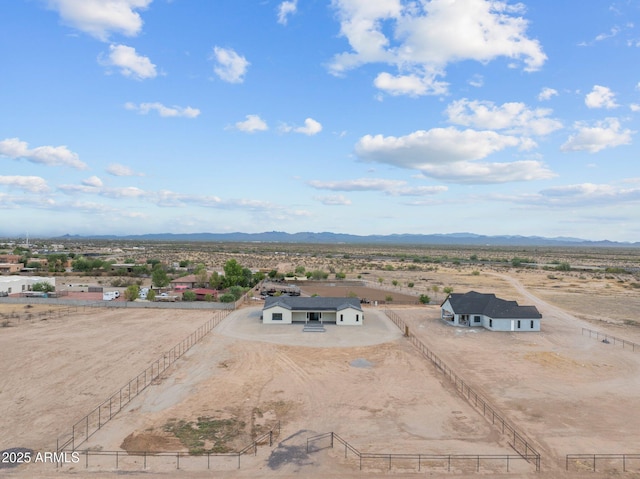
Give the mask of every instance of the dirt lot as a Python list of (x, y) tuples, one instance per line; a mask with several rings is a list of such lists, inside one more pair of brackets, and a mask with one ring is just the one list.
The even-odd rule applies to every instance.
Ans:
[[(262, 445), (255, 456), (243, 456), (241, 469), (232, 461), (221, 461), (215, 477), (362, 477), (368, 473), (389, 474), (387, 463), (365, 464), (364, 472), (338, 448), (306, 454), (306, 437), (333, 430), (361, 451), (469, 454), (515, 454), (502, 435), (453, 390), (452, 386), (414, 349), (379, 309), (366, 308), (363, 328), (328, 327), (327, 333), (303, 333), (299, 325), (261, 325), (258, 307), (237, 310), (174, 366), (162, 380), (147, 389), (85, 444), (93, 450), (187, 450), (167, 430), (167, 424), (209, 418), (242, 422), (227, 445), (235, 450), (280, 421), (282, 430), (273, 449)], [(543, 455), (543, 473), (535, 474), (526, 465), (513, 465), (511, 477), (583, 477), (584, 472), (564, 473), (565, 453), (628, 453), (640, 450), (640, 416), (633, 414), (639, 393), (640, 354), (581, 335), (581, 327), (611, 328), (614, 334), (640, 343), (639, 328), (623, 320), (639, 303), (635, 296), (627, 296), (625, 304), (613, 301), (590, 319), (588, 301), (599, 300), (598, 287), (606, 294), (626, 292), (623, 286), (594, 283), (554, 293), (555, 279), (529, 273), (508, 275), (497, 271), (431, 272), (426, 284), (454, 284), (456, 290), (496, 291), (499, 296), (538, 306), (544, 317), (541, 333), (498, 333), (454, 328), (440, 322), (438, 306), (393, 306), (413, 332), (534, 443)], [(180, 311), (126, 311), (105, 309), (0, 329), (0, 358), (4, 368), (0, 383), (0, 429), (3, 433), (0, 449), (19, 447), (51, 451), (57, 435), (206, 320), (209, 313)], [(109, 477), (114, 471), (113, 457), (92, 458), (86, 474), (83, 464), (56, 469), (34, 465), (10, 470), (9, 477)], [(180, 477), (211, 477), (204, 465), (182, 463)], [(476, 466), (462, 465), (449, 474), (429, 473), (431, 477), (467, 477)], [(396, 464), (391, 473), (397, 477), (415, 477), (414, 464)], [(160, 476), (175, 477), (175, 461), (150, 467)], [(567, 312), (556, 307), (559, 295), (578, 295)], [(501, 464), (482, 465), (483, 476), (505, 473)], [(408, 272), (395, 271), (400, 282)]]

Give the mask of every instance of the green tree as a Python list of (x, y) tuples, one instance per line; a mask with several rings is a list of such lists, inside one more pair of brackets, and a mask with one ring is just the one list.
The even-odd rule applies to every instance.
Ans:
[(243, 287), (239, 286), (233, 286), (229, 288), (229, 293), (233, 295), (235, 299), (236, 300), (240, 299), (246, 290)]
[(52, 292), (56, 289), (55, 288), (54, 286), (47, 282), (43, 281), (44, 282), (38, 282), (33, 284), (32, 286), (32, 290), (38, 292), (46, 292), (44, 293)]
[(197, 300), (196, 299), (196, 293), (190, 290), (188, 290), (183, 292), (182, 299), (184, 301), (189, 301), (189, 302)]
[(335, 279), (341, 279), (341, 280), (346, 278), (346, 274), (343, 272), (339, 272), (335, 273)]
[(219, 275), (217, 271), (213, 271), (215, 272), (212, 272), (209, 278), (209, 287), (213, 289), (220, 289), (223, 283), (223, 278)]
[(448, 295), (452, 293), (454, 290), (454, 288), (450, 286), (443, 288), (443, 292)]
[(197, 287), (206, 287), (209, 283), (209, 276), (206, 270), (204, 269), (199, 271), (199, 272), (195, 274), (196, 284)]
[(230, 259), (225, 263), (224, 268), (224, 283), (226, 287), (241, 285), (244, 279), (243, 269), (241, 265), (234, 259)]
[(297, 266), (295, 269), (296, 276), (297, 275), (304, 275), (306, 270), (304, 266)]
[(224, 303), (228, 303), (235, 302), (236, 300), (234, 295), (230, 293), (225, 293), (219, 296), (219, 301)]
[(561, 262), (561, 263), (557, 265), (555, 269), (559, 271), (570, 271), (571, 269), (571, 267), (569, 263), (565, 262)]
[(147, 294), (147, 300), (152, 302), (155, 301), (156, 296), (156, 292), (153, 290), (149, 290)]
[(130, 301), (134, 301), (139, 298), (140, 287), (136, 284), (134, 284), (127, 287), (124, 293), (125, 300)]
[(393, 280), (392, 282), (393, 286), (397, 286), (398, 285), (398, 281), (397, 280)]
[(408, 282), (407, 285), (409, 288), (413, 288), (414, 287), (414, 283), (412, 282)]
[(165, 270), (159, 263), (158, 265), (154, 266), (151, 277), (152, 281), (152, 284), (158, 288), (162, 288), (168, 285), (170, 282), (169, 278)]

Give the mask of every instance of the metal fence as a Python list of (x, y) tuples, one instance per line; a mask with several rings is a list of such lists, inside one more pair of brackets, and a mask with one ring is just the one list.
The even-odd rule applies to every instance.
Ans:
[[(250, 454), (257, 455), (258, 446), (263, 445), (273, 446), (274, 438), (279, 437), (281, 428), (279, 420), (271, 429), (254, 440), (249, 444), (237, 452), (219, 453), (207, 452), (199, 454), (192, 454), (188, 452), (165, 451), (161, 452), (135, 451), (99, 451), (87, 449), (80, 451), (76, 451), (78, 460), (73, 464), (74, 468), (82, 464), (85, 468), (106, 469), (114, 469), (122, 471), (149, 470), (147, 469), (164, 470), (169, 468), (198, 470), (214, 468), (221, 471), (224, 467), (241, 469), (241, 457)], [(58, 463), (56, 467), (62, 467), (69, 463)]]
[(640, 351), (640, 345), (620, 338), (615, 337), (605, 333), (600, 332), (586, 328), (582, 328), (582, 335), (588, 334), (590, 338), (594, 338), (604, 343), (617, 345), (621, 345), (623, 349), (628, 349), (634, 352), (637, 350)]
[(601, 472), (606, 472), (610, 473), (617, 472), (640, 472), (640, 454), (568, 454), (566, 457), (566, 470)]
[[(365, 464), (386, 468), (390, 471), (394, 469), (399, 470), (413, 469), (414, 471), (421, 472), (426, 469), (432, 472), (439, 471), (451, 472), (453, 468), (455, 471), (478, 472), (484, 471), (497, 472), (512, 472), (513, 464), (519, 462), (525, 462), (529, 464), (537, 465), (538, 456), (531, 454), (527, 456), (519, 455), (475, 455), (441, 454), (397, 453), (377, 453), (361, 452), (333, 431), (308, 438), (306, 448), (308, 453), (328, 448), (333, 448), (336, 442), (341, 444), (344, 448), (344, 457), (348, 458), (350, 453), (359, 460), (359, 467), (361, 471)], [(320, 442), (329, 443), (324, 446), (317, 446)]]
[(56, 450), (61, 451), (68, 449), (73, 451), (87, 440), (118, 413), (125, 406), (155, 380), (170, 366), (190, 349), (214, 328), (228, 315), (230, 311), (217, 311), (212, 318), (186, 338), (169, 350), (149, 366), (80, 420), (73, 424), (70, 433), (57, 439)]
[(424, 356), (434, 364), (455, 387), (458, 392), (473, 406), (483, 414), (486, 418), (490, 418), (493, 425), (499, 429), (501, 433), (509, 438), (511, 447), (522, 457), (528, 461), (531, 460), (535, 463), (536, 471), (540, 471), (540, 455), (530, 442), (513, 426), (508, 423), (504, 418), (488, 401), (478, 394), (461, 378), (412, 333), (402, 319), (393, 311), (385, 309), (384, 312), (405, 335), (409, 340), (421, 353)]

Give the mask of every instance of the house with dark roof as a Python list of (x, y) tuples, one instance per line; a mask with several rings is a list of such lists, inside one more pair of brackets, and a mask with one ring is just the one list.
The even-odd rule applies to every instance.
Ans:
[(509, 301), (498, 298), (493, 294), (485, 294), (472, 291), (467, 293), (451, 293), (441, 305), (441, 316), (442, 320), (452, 325), (462, 327), (482, 327), (494, 331), (540, 331), (540, 323), (542, 316), (535, 306), (521, 306), (515, 301)]
[(267, 297), (263, 308), (262, 319), (264, 324), (317, 323), (315, 324), (334, 323), (339, 326), (354, 325), (363, 325), (364, 316), (359, 299), (342, 297), (310, 297), (288, 296), (277, 296)]

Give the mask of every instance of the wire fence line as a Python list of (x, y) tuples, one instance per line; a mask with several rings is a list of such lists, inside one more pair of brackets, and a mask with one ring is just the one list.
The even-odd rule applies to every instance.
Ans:
[(59, 452), (68, 449), (75, 451), (77, 447), (85, 442), (126, 406), (129, 402), (143, 391), (178, 359), (203, 338), (231, 312), (229, 310), (215, 312), (212, 318), (179, 343), (166, 352), (143, 371), (129, 381), (115, 393), (110, 396), (85, 416), (72, 425), (71, 432), (57, 438), (55, 449)]
[[(451, 472), (452, 468), (478, 472), (487, 469), (495, 473), (496, 466), (503, 472), (512, 472), (513, 463), (525, 461), (536, 466), (538, 457), (533, 454), (526, 456), (520, 455), (485, 455), (463, 454), (431, 454), (409, 453), (372, 453), (360, 451), (333, 431), (307, 438), (307, 453), (315, 452), (327, 448), (334, 448), (335, 443), (340, 443), (344, 448), (344, 457), (348, 459), (349, 453), (359, 459), (359, 470), (363, 469), (363, 463), (378, 465), (384, 464), (390, 472), (396, 465), (396, 469), (405, 469), (410, 468), (421, 472), (424, 468), (431, 471), (438, 470)], [(321, 442), (330, 443), (323, 446)]]
[[(206, 468), (211, 469), (213, 460), (215, 469), (219, 470), (225, 465), (239, 469), (241, 468), (241, 457), (250, 454), (257, 455), (258, 447), (264, 445), (273, 446), (274, 439), (280, 436), (281, 426), (279, 420), (272, 428), (238, 451), (223, 453), (206, 452), (198, 453), (171, 451), (152, 452), (146, 451), (98, 451), (88, 449), (77, 451), (78, 461), (74, 465), (82, 463), (85, 468), (108, 469), (114, 468), (123, 471), (155, 469), (164, 469), (168, 468), (200, 470)], [(63, 467), (63, 463), (57, 463), (56, 467)]]
[(535, 463), (536, 472), (540, 472), (540, 454), (528, 440), (513, 426), (507, 422), (504, 418), (488, 401), (478, 394), (461, 378), (411, 332), (405, 322), (393, 311), (387, 309), (383, 311), (405, 335), (414, 346), (420, 351), (422, 355), (434, 364), (454, 386), (463, 398), (477, 410), (482, 411), (483, 417), (491, 419), (492, 424), (500, 430), (502, 434), (509, 438), (511, 447), (522, 457)]
[(640, 454), (566, 454), (565, 466), (567, 471), (572, 470), (598, 472), (640, 472)]
[(586, 328), (582, 328), (582, 335), (588, 334), (590, 338), (594, 338), (607, 344), (622, 345), (622, 349), (629, 349), (634, 352), (637, 350), (640, 351), (640, 346), (639, 344), (600, 332)]
[(0, 313), (0, 321), (5, 328), (13, 321), (18, 321), (39, 320), (41, 321), (50, 319), (59, 318), (78, 312), (79, 309), (77, 305), (72, 305), (65, 307), (57, 307), (59, 308), (45, 310), (20, 312), (14, 311), (10, 313)]

